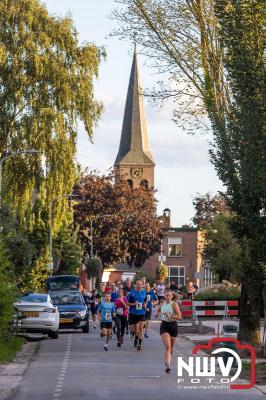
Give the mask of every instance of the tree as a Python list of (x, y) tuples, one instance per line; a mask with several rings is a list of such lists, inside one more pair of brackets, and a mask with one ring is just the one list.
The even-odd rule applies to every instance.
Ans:
[(12, 265), (9, 259), (9, 254), (4, 244), (2, 234), (0, 236), (0, 340), (6, 340), (6, 336), (8, 333), (10, 326), (14, 313), (13, 305), (17, 294), (13, 278), (14, 278), (13, 272)]
[[(98, 70), (103, 51), (91, 43), (78, 44), (78, 35), (70, 17), (60, 18), (49, 15), (44, 5), (38, 0), (2, 0), (0, 6), (0, 126), (1, 135), (0, 142), (1, 156), (13, 151), (31, 148), (35, 149), (46, 155), (47, 165), (47, 179), (44, 181), (40, 165), (40, 154), (36, 155), (15, 157), (6, 161), (4, 165), (4, 184), (3, 188), (4, 200), (11, 205), (22, 221), (30, 227), (41, 216), (46, 218), (49, 202), (52, 198), (62, 196), (54, 210), (54, 225), (59, 229), (65, 215), (66, 201), (62, 198), (65, 194), (70, 193), (77, 177), (75, 161), (77, 132), (77, 121), (82, 121), (90, 139), (93, 134), (93, 128), (97, 122), (102, 110), (102, 105), (94, 98), (93, 83), (98, 74)], [(41, 209), (39, 215), (32, 216), (36, 189)], [(31, 211), (26, 214), (32, 218), (25, 220), (26, 209)]]
[(205, 229), (203, 255), (204, 260), (208, 261), (215, 275), (218, 276), (218, 281), (226, 280), (232, 282), (238, 282), (242, 279), (241, 272), (241, 251), (239, 243), (232, 233), (230, 224), (233, 218), (233, 216), (229, 214), (220, 214), (215, 216), (208, 226), (205, 225)]
[(235, 216), (232, 226), (235, 236), (241, 244), (243, 274), (240, 309), (240, 335), (241, 339), (258, 344), (260, 340), (260, 303), (262, 298), (263, 274), (261, 266), (266, 256), (264, 240), (266, 235), (265, 208), (266, 201), (265, 108), (265, 1), (213, 0), (123, 0), (118, 2), (127, 5), (126, 9), (115, 11), (114, 16), (121, 24), (116, 34), (132, 38), (143, 47), (143, 52), (154, 60), (161, 72), (170, 72), (171, 89), (153, 94), (160, 98), (172, 97), (176, 103), (177, 111), (174, 116), (187, 115), (185, 108), (195, 117), (207, 115), (212, 131), (213, 137), (210, 155), (218, 175), (225, 187), (225, 197), (228, 205)]
[[(140, 188), (132, 190), (125, 181), (116, 179), (112, 173), (108, 175), (99, 176), (94, 171), (83, 175), (81, 182), (75, 187), (75, 194), (78, 194), (81, 200), (77, 202), (74, 207), (75, 213), (75, 222), (78, 226), (81, 240), (84, 243), (86, 252), (92, 256), (97, 255), (105, 267), (124, 261), (136, 267), (141, 267), (147, 259), (159, 249), (162, 234), (160, 222), (156, 216), (156, 202), (153, 190)], [(92, 239), (90, 230), (92, 226)]]
[(203, 195), (198, 194), (197, 196), (193, 198), (193, 205), (196, 211), (196, 212), (192, 220), (195, 225), (200, 226), (204, 226), (208, 225), (212, 222), (216, 215), (218, 215), (227, 211), (229, 212), (229, 209), (226, 203), (224, 198), (220, 195), (216, 194), (217, 195), (211, 195), (211, 193), (207, 193)]
[(55, 263), (57, 267), (56, 270), (57, 274), (64, 273), (75, 275), (77, 270), (81, 263), (83, 252), (80, 244), (78, 240), (78, 233), (76, 229), (74, 232), (72, 226), (63, 226), (60, 230), (54, 242), (53, 251)]

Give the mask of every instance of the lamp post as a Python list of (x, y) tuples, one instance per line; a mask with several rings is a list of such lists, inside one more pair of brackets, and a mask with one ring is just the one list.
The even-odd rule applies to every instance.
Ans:
[(0, 229), (2, 229), (2, 199), (3, 201), (2, 192), (2, 169), (4, 161), (8, 160), (7, 159), (15, 157), (22, 154), (34, 154), (41, 153), (41, 151), (33, 149), (25, 149), (27, 150), (22, 150), (15, 152), (10, 153), (5, 156), (1, 159), (0, 160), (0, 213), (1, 211), (0, 220)]
[(66, 198), (79, 197), (79, 195), (73, 194), (66, 194), (68, 195), (59, 196), (51, 200), (49, 206), (49, 239), (50, 265), (50, 269), (53, 270), (53, 237), (52, 233), (53, 223), (53, 203), (58, 200), (62, 198)]
[(107, 214), (105, 215), (100, 215), (90, 216), (90, 237), (91, 241), (90, 246), (90, 257), (93, 258), (93, 221), (98, 220), (96, 219), (104, 218), (115, 217), (118, 215), (116, 214)]

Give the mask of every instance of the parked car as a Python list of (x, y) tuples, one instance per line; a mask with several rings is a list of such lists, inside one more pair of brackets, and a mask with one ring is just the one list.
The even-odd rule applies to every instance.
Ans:
[(83, 297), (79, 291), (63, 291), (57, 292), (50, 292), (50, 294), (53, 304), (58, 307), (60, 318), (59, 329), (82, 329), (83, 333), (89, 333), (89, 313), (88, 308), (84, 301)]
[(59, 330), (59, 313), (57, 307), (53, 305), (50, 296), (47, 294), (41, 294), (34, 293), (25, 295), (18, 301), (13, 305), (17, 311), (16, 324), (19, 332), (48, 334), (49, 337), (53, 339), (57, 339)]

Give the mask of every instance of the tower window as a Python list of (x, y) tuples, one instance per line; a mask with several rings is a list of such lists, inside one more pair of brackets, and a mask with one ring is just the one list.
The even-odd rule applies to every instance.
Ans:
[(142, 180), (141, 183), (141, 187), (144, 189), (148, 189), (148, 185), (149, 187), (148, 182), (147, 180)]
[(130, 178), (128, 181), (127, 179), (127, 183), (129, 187), (129, 188), (133, 189), (133, 182)]

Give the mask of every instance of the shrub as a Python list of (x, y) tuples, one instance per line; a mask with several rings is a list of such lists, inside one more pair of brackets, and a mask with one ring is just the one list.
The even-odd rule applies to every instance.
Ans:
[(197, 292), (194, 296), (194, 300), (235, 300), (240, 298), (240, 287), (238, 286), (216, 285), (215, 286), (208, 288), (204, 289), (198, 293)]
[(157, 267), (156, 272), (157, 279), (161, 279), (166, 280), (164, 279), (168, 278), (168, 269), (167, 265), (166, 265), (162, 263)]

